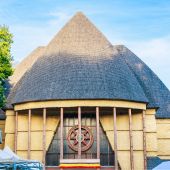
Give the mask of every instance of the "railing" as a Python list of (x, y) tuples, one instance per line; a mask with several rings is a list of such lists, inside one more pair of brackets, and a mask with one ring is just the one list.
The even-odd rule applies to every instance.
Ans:
[(40, 162), (30, 161), (19, 161), (17, 162), (0, 162), (0, 169), (3, 170), (43, 170), (43, 167), (41, 163)]

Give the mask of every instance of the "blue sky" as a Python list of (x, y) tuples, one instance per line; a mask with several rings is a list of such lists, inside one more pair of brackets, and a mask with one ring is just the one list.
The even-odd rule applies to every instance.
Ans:
[(124, 44), (142, 59), (160, 78), (170, 90), (170, 75), (169, 77), (170, 69), (170, 1), (166, 0), (88, 0), (0, 0), (0, 24), (3, 25), (3, 24), (7, 25), (14, 36), (14, 43), (12, 47), (12, 52), (15, 62), (19, 62), (38, 46), (46, 45), (53, 37), (76, 12), (81, 11), (96, 25), (113, 44)]

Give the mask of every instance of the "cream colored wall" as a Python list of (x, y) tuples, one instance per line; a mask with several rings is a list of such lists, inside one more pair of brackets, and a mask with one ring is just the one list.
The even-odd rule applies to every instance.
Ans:
[(0, 128), (2, 131), (2, 144), (0, 144), (0, 149), (3, 149), (4, 148), (5, 136), (5, 120), (0, 120)]
[[(123, 107), (137, 109), (146, 109), (146, 104), (133, 102), (123, 101), (96, 100), (92, 101), (93, 100), (69, 100), (67, 101), (57, 101), (35, 102), (27, 103), (16, 105), (14, 109), (19, 110), (26, 109), (33, 108), (54, 107), (93, 106), (116, 107)], [(129, 125), (128, 114), (117, 115), (118, 143), (118, 160), (121, 165), (122, 169), (130, 169), (130, 164), (129, 129)], [(143, 168), (143, 143), (142, 120), (142, 113), (137, 113), (132, 115), (132, 119), (134, 155), (134, 163), (135, 169), (142, 170)], [(35, 159), (42, 160), (42, 116), (38, 115), (33, 115), (31, 121), (32, 122), (31, 129), (31, 159)], [(146, 111), (146, 132), (147, 156), (156, 156), (158, 148), (157, 147), (157, 141), (155, 113), (155, 109), (151, 109)], [(17, 153), (21, 156), (27, 158), (27, 145), (28, 119), (28, 115), (20, 113), (18, 119), (18, 144)], [(14, 115), (12, 111), (7, 111), (7, 119), (5, 129), (6, 134), (5, 145), (9, 145), (14, 150), (14, 132), (15, 126), (14, 124), (15, 120)], [(100, 117), (100, 120), (103, 127), (113, 148), (114, 135), (113, 128), (113, 115), (105, 115)], [(57, 126), (59, 122), (59, 117), (47, 117), (47, 149), (51, 141)]]
[(156, 110), (154, 109), (147, 109), (146, 112), (145, 125), (146, 123), (146, 142), (147, 156), (157, 156), (158, 147), (157, 136), (157, 126), (155, 116)]
[(60, 107), (69, 107), (86, 106), (84, 107), (88, 106), (97, 107), (95, 106), (110, 107), (120, 107), (125, 108), (142, 109), (146, 109), (146, 104), (144, 103), (133, 102), (127, 101), (121, 101), (115, 100), (117, 101), (111, 100), (60, 100), (56, 101), (44, 101), (30, 102), (26, 103), (18, 104), (14, 106), (14, 110), (23, 110), (37, 108), (43, 108)]
[[(118, 156), (118, 160), (123, 170), (130, 170), (130, 151), (129, 130), (129, 123), (128, 114), (120, 114), (118, 115), (117, 116), (117, 136)], [(133, 139), (134, 159), (134, 168), (139, 170), (143, 170), (144, 168), (143, 160), (144, 162), (143, 155), (143, 134), (142, 117), (142, 113), (137, 113), (139, 114), (132, 114), (132, 129)], [(154, 116), (155, 110), (148, 110), (146, 113), (146, 143), (147, 155), (150, 156), (155, 156), (157, 152), (156, 123), (156, 119), (155, 121)], [(114, 149), (114, 132), (113, 126), (114, 128), (113, 120), (113, 115), (108, 115), (102, 114), (104, 115), (100, 116), (100, 121), (113, 149)]]
[[(15, 105), (14, 108), (15, 111), (21, 111), (19, 112), (18, 121), (18, 136), (17, 143), (18, 141), (17, 149), (17, 153), (21, 156), (25, 158), (27, 157), (27, 150), (28, 146), (27, 142), (28, 134), (27, 136), (28, 130), (28, 115), (21, 114), (22, 110), (25, 110), (38, 108), (63, 107), (69, 107), (84, 106), (88, 106), (119, 107), (128, 107), (136, 109), (136, 108), (141, 109), (146, 109), (146, 105), (145, 103), (141, 103), (125, 101), (121, 101), (101, 100), (69, 100), (65, 101), (61, 100), (63, 101), (51, 101), (35, 102), (31, 102), (20, 104)], [(32, 121), (31, 130), (31, 156), (32, 160), (34, 158), (40, 160), (42, 159), (42, 116), (40, 116), (32, 115), (31, 123)], [(6, 138), (5, 139), (5, 143), (6, 147), (8, 145), (13, 151), (14, 149), (14, 138), (15, 124), (15, 120), (14, 111), (10, 110), (7, 110), (6, 113), (7, 117), (5, 127)], [(51, 141), (59, 121), (59, 117), (47, 117), (47, 137), (46, 142), (48, 147)]]
[[(43, 140), (43, 120), (42, 115), (32, 114), (31, 119), (31, 159), (42, 161), (43, 147), (42, 138)], [(23, 158), (27, 158), (28, 142), (28, 114), (22, 114), (22, 112), (21, 111), (18, 115), (18, 128), (17, 147), (17, 154)], [(6, 147), (8, 145), (13, 151), (14, 149), (14, 138), (15, 120), (14, 113), (11, 111), (6, 111), (7, 117), (5, 129), (6, 135), (5, 143)], [(59, 123), (59, 119), (58, 115), (52, 116), (48, 116), (48, 112), (47, 113), (46, 135), (46, 150), (48, 150), (48, 148), (58, 125)]]
[(9, 146), (14, 152), (14, 141), (15, 125), (15, 120), (14, 111), (12, 110), (8, 110), (6, 111), (6, 115), (5, 130), (5, 146)]
[(157, 130), (158, 146), (158, 156), (162, 159), (170, 159), (170, 119), (157, 119)]

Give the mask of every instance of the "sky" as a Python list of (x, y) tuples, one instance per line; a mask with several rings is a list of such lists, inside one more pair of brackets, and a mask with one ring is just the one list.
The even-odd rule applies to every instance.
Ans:
[(13, 35), (14, 42), (12, 46), (12, 54), (14, 59), (14, 63), (18, 63), (32, 51), (39, 46), (46, 46), (48, 43), (74, 14), (79, 11), (83, 12), (97, 27), (107, 38), (113, 45), (122, 44), (126, 46), (147, 64), (158, 76), (170, 90), (170, 14), (170, 0), (95, 0), (0, 0), (0, 25), (4, 25), (8, 26), (10, 31)]

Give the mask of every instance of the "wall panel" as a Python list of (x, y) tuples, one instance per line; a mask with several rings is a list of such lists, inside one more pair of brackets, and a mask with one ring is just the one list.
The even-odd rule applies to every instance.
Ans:
[(158, 146), (158, 156), (163, 159), (170, 159), (170, 119), (157, 119), (157, 130)]

